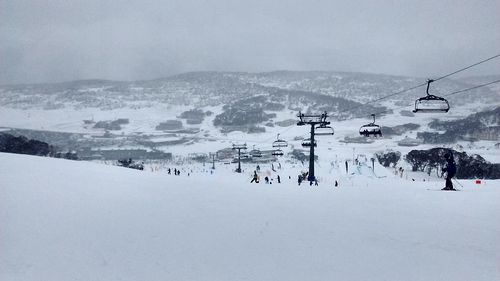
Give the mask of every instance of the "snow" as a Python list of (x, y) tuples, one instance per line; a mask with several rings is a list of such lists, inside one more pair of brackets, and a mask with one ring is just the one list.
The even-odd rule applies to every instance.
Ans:
[[(271, 149), (277, 134), (295, 148), (301, 148), (301, 141), (292, 141), (295, 137), (300, 136), (309, 137), (309, 127), (296, 126), (282, 127), (266, 127), (266, 133), (248, 134), (244, 132), (236, 131), (225, 134), (213, 125), (213, 118), (222, 111), (222, 106), (204, 107), (203, 110), (215, 112), (212, 116), (206, 118), (201, 124), (192, 126), (184, 124), (184, 128), (200, 128), (200, 132), (193, 134), (177, 133), (177, 137), (168, 137), (165, 132), (156, 130), (156, 125), (167, 120), (174, 120), (184, 111), (193, 108), (189, 106), (176, 106), (159, 103), (146, 108), (133, 109), (128, 107), (109, 110), (99, 110), (95, 108), (88, 108), (76, 109), (68, 107), (53, 110), (29, 109), (12, 109), (4, 106), (0, 107), (0, 127), (6, 128), (13, 128), (63, 132), (81, 133), (81, 139), (89, 136), (100, 136), (104, 134), (104, 130), (85, 126), (83, 120), (95, 119), (93, 121), (114, 120), (121, 118), (128, 118), (131, 123), (123, 125), (121, 130), (111, 132), (116, 143), (115, 149), (127, 147), (128, 144), (119, 144), (118, 136), (125, 138), (138, 135), (151, 136), (150, 140), (159, 144), (153, 148), (166, 152), (170, 152), (177, 156), (187, 156), (191, 153), (212, 153), (218, 150), (232, 147), (232, 143), (246, 143), (248, 147), (264, 150)], [(332, 125), (336, 135), (318, 138), (318, 154), (330, 157), (348, 158), (354, 148), (356, 152), (362, 152), (372, 158), (373, 153), (391, 149), (400, 151), (403, 155), (414, 149), (429, 149), (438, 146), (452, 147), (457, 144), (442, 145), (424, 144), (414, 147), (401, 147), (396, 144), (406, 137), (416, 138), (418, 132), (427, 130), (427, 124), (436, 118), (447, 120), (465, 117), (469, 112), (480, 107), (472, 105), (466, 105), (455, 109), (447, 114), (416, 114), (412, 117), (400, 116), (397, 110), (392, 114), (377, 117), (376, 123), (390, 127), (407, 123), (414, 123), (422, 125), (420, 129), (390, 138), (385, 137), (377, 140), (370, 144), (342, 143), (345, 137), (359, 137), (359, 127), (373, 121), (370, 116), (338, 122), (332, 118)], [(462, 141), (457, 143), (464, 147), (463, 151), (469, 154), (476, 153), (493, 163), (500, 163), (500, 153), (493, 146), (499, 141), (483, 141), (472, 143)], [(290, 119), (296, 120), (296, 111), (285, 110), (276, 112), (277, 116), (273, 121), (280, 121)], [(163, 141), (170, 141), (184, 139), (191, 141), (178, 145), (162, 144)], [(138, 144), (133, 148), (142, 149), (152, 149), (150, 147)], [(393, 108), (392, 103), (388, 101), (382, 104)], [(285, 154), (292, 150), (284, 149)], [(404, 109), (411, 110), (411, 106)]]
[[(362, 164), (353, 174), (343, 175), (342, 165), (317, 167), (317, 173), (323, 177), (318, 187), (297, 186), (296, 175), (303, 167), (283, 162), (282, 184), (249, 184), (253, 166), (243, 166), (244, 174), (233, 173), (234, 165), (218, 165), (213, 175), (200, 165), (183, 166), (181, 177), (159, 172), (141, 171), (93, 163), (0, 153), (0, 280), (409, 280), (500, 280), (500, 219), (500, 181), (485, 181), (479, 186), (470, 181), (459, 181), (463, 186), (459, 192), (436, 191), (445, 183), (441, 181), (413, 181), (395, 176), (388, 170), (376, 165), (375, 174)], [(270, 168), (261, 164), (263, 173), (275, 177)], [(333, 179), (339, 179), (339, 188), (333, 187)]]

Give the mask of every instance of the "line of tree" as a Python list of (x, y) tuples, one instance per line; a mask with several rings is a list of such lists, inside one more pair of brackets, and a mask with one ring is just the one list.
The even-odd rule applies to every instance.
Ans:
[(0, 152), (4, 152), (11, 153), (33, 155), (40, 156), (44, 156), (69, 159), (76, 160), (78, 159), (77, 154), (73, 152), (61, 152), (55, 147), (45, 142), (33, 139), (29, 139), (24, 136), (16, 136), (6, 133), (0, 133)]
[(434, 171), (439, 174), (445, 165), (444, 153), (450, 152), (453, 154), (457, 167), (457, 171), (456, 178), (461, 179), (500, 179), (500, 163), (490, 163), (478, 154), (468, 155), (464, 152), (460, 152), (446, 148), (433, 148), (428, 150), (411, 150), (406, 156), (406, 161), (410, 163), (413, 171), (421, 171), (430, 174)]

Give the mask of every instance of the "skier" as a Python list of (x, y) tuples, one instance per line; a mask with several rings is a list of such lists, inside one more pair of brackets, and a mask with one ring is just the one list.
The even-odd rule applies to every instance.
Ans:
[(453, 184), (451, 180), (455, 175), (456, 173), (456, 165), (453, 156), (451, 152), (449, 152), (444, 155), (444, 157), (447, 163), (446, 167), (442, 169), (442, 176), (446, 171), (445, 187), (441, 190), (457, 190), (453, 188)]
[(266, 184), (269, 184), (269, 179), (266, 175), (265, 180)]
[(254, 171), (253, 179), (252, 179), (250, 183), (254, 182), (257, 183), (258, 183), (258, 178), (257, 171)]
[(301, 174), (299, 174), (298, 177), (298, 183), (299, 187), (302, 182), (303, 178)]
[(346, 160), (345, 162), (346, 174), (348, 174), (348, 163)]
[(280, 183), (281, 183), (281, 179), (279, 175), (277, 177), (277, 182)]
[(169, 167), (167, 171), (170, 176), (171, 173), (171, 169)]
[(339, 181), (335, 180), (335, 187), (338, 187), (338, 182)]

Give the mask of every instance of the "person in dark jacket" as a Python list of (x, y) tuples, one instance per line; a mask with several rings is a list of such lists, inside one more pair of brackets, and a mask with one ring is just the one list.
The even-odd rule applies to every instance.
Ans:
[(445, 183), (445, 187), (441, 190), (455, 190), (453, 186), (452, 179), (455, 176), (456, 172), (456, 165), (453, 156), (451, 152), (449, 152), (444, 155), (447, 164), (445, 168), (443, 168), (442, 173), (446, 173)]
[(250, 183), (255, 182), (255, 183), (259, 183), (258, 178), (258, 176), (257, 171), (254, 171), (254, 174), (252, 179)]

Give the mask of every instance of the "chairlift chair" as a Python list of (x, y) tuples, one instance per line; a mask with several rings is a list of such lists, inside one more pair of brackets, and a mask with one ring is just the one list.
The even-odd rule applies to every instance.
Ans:
[(367, 137), (372, 136), (380, 136), (381, 138), (382, 134), (381, 129), (379, 125), (375, 124), (375, 114), (371, 114), (371, 115), (373, 118), (373, 122), (362, 126), (361, 127), (359, 131), (360, 135)]
[(426, 90), (427, 96), (419, 98), (415, 102), (415, 108), (413, 111), (414, 113), (421, 112), (429, 112), (427, 113), (442, 112), (447, 113), (450, 108), (449, 104), (447, 100), (441, 97), (429, 94), (430, 83), (435, 81), (430, 79), (427, 82), (427, 88)]
[[(305, 139), (303, 140), (301, 145), (304, 147), (311, 147), (311, 139), (309, 138), (307, 139)], [(317, 144), (315, 140), (314, 143), (314, 147), (317, 147)]]
[(260, 150), (256, 149), (255, 150), (255, 145), (254, 145), (252, 150), (249, 153), (251, 157), (262, 157), (262, 154)]
[(280, 134), (277, 134), (277, 140), (273, 142), (272, 147), (277, 148), (284, 147), (288, 147), (288, 145), (287, 141), (284, 140), (279, 138)]
[(334, 129), (330, 126), (324, 125), (320, 125), (315, 128), (315, 135), (319, 136), (330, 135), (334, 135)]
[(283, 156), (284, 154), (284, 153), (281, 149), (277, 148), (279, 149), (274, 150), (272, 153), (273, 156)]

